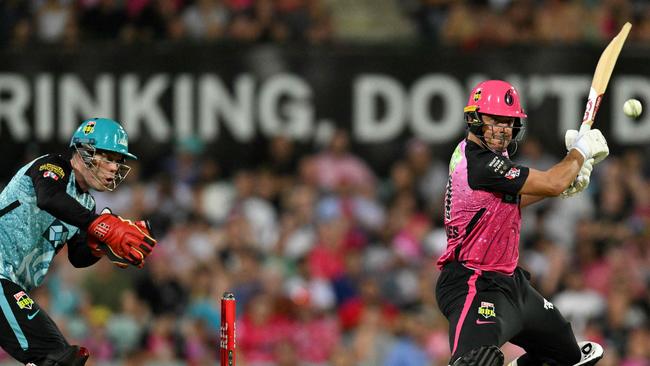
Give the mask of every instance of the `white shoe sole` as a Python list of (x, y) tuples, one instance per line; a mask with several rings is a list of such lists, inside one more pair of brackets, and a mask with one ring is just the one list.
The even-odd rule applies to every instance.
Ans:
[(581, 353), (581, 361), (573, 366), (591, 366), (596, 364), (599, 360), (603, 358), (604, 354), (603, 348), (598, 344), (594, 342), (584, 341), (578, 343)]

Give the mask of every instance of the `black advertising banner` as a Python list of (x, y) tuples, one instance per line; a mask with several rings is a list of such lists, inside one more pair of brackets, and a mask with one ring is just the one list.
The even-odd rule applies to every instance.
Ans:
[[(216, 155), (252, 159), (262, 140), (283, 133), (308, 147), (338, 126), (348, 129), (356, 149), (375, 166), (380, 165), (385, 158), (399, 152), (405, 139), (415, 136), (429, 143), (443, 155), (463, 136), (462, 110), (470, 90), (478, 81), (488, 78), (506, 79), (518, 88), (529, 117), (527, 133), (539, 139), (554, 153), (562, 152), (564, 130), (579, 127), (594, 69), (603, 47), (532, 48), (466, 51), (442, 48), (370, 46), (302, 47), (158, 44), (124, 48), (115, 46), (84, 46), (68, 52), (48, 47), (0, 51), (0, 152), (7, 162), (23, 159), (27, 150), (36, 146), (41, 150), (54, 146), (65, 146), (73, 130), (82, 119), (94, 116), (106, 116), (120, 120), (130, 134), (133, 151), (146, 159), (165, 152), (176, 141), (193, 136), (203, 141), (208, 151)], [(650, 92), (650, 69), (646, 66), (650, 51), (626, 47), (622, 52), (599, 112), (595, 126), (604, 130), (614, 150), (627, 146), (642, 146), (650, 141), (650, 118), (647, 113), (632, 121), (621, 112), (625, 99), (634, 97), (646, 102)]]

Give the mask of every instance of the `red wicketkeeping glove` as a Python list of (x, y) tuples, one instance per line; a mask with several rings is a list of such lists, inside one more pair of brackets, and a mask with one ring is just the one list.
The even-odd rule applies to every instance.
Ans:
[(146, 221), (133, 222), (104, 211), (88, 226), (88, 244), (95, 255), (99, 254), (97, 249), (106, 254), (109, 259), (117, 265), (123, 268), (129, 264), (137, 266), (141, 268), (144, 264), (144, 260), (151, 252), (157, 241), (151, 236), (149, 227)]

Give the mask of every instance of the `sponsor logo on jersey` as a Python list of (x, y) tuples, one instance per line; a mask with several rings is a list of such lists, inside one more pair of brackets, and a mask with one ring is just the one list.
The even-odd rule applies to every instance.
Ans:
[(62, 222), (57, 219), (55, 219), (49, 227), (45, 231), (42, 236), (55, 248), (61, 245), (67, 241), (68, 236), (69, 232), (66, 226)]
[(515, 167), (513, 167), (505, 174), (505, 178), (510, 180), (514, 179), (520, 175), (520, 169)]
[(46, 178), (50, 178), (56, 180), (54, 181), (58, 181), (59, 177), (58, 175), (50, 171), (46, 171), (43, 173), (43, 177)]
[(22, 309), (26, 309), (31, 310), (34, 303), (34, 301), (23, 291), (21, 291), (13, 295), (19, 308)]
[(495, 306), (493, 303), (487, 302), (481, 302), (481, 304), (479, 308), (478, 309), (478, 313), (487, 319), (490, 318), (496, 317)]
[(548, 310), (550, 309), (554, 309), (554, 305), (550, 302), (544, 298), (544, 309)]
[(35, 318), (36, 316), (40, 311), (40, 309), (38, 309), (38, 310), (32, 313), (27, 315), (28, 320), (31, 320)]
[[(44, 163), (46, 164), (42, 164), (39, 168), (39, 171), (45, 171), (43, 175), (45, 177), (50, 177), (56, 180), (58, 180), (58, 178), (63, 178), (65, 175), (63, 168), (55, 164), (49, 163)], [(48, 172), (53, 174), (45, 174), (48, 173)]]
[(95, 121), (89, 121), (83, 128), (83, 132), (86, 136), (87, 135), (93, 132), (95, 127), (96, 123)]
[(504, 159), (496, 155), (488, 165), (488, 167), (492, 168), (494, 172), (500, 175), (504, 175), (506, 171), (509, 166), (508, 165)]
[(490, 324), (496, 324), (496, 321), (483, 321), (479, 319), (476, 319), (476, 323), (477, 325)]

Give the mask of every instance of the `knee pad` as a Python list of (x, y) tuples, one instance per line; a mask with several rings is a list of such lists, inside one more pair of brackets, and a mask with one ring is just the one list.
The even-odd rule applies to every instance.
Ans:
[(503, 366), (504, 362), (504, 356), (498, 346), (482, 346), (468, 352), (454, 362), (451, 366)]
[(89, 356), (88, 350), (84, 347), (74, 345), (72, 346), (67, 346), (61, 350), (50, 354), (46, 356), (44, 362), (43, 360), (42, 366), (84, 366)]

